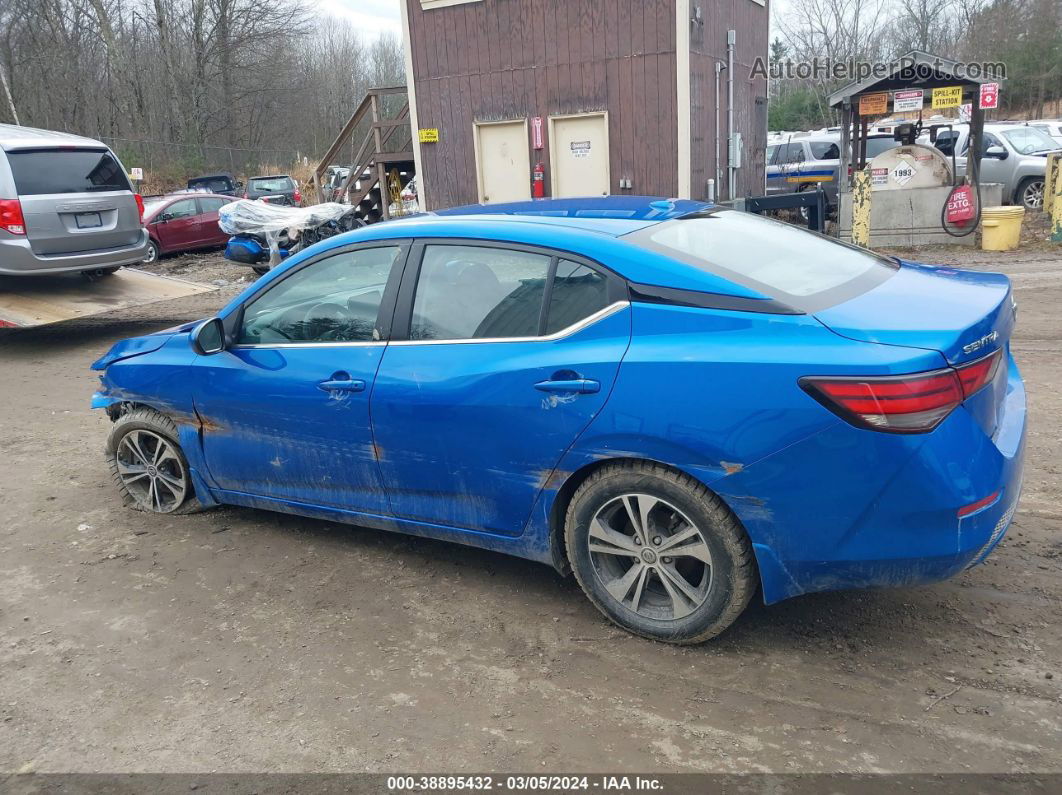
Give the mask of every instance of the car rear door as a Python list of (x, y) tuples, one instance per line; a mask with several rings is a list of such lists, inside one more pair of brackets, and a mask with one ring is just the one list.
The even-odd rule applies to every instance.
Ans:
[(371, 401), (373, 425), (383, 482), (394, 514), (402, 518), (474, 531), (510, 535), (520, 535), (538, 494), (561, 457), (606, 402), (631, 337), (631, 314), (623, 282), (596, 264), (574, 256), (515, 245), (466, 240), (415, 244), (402, 284), (392, 340), (384, 354)]
[(380, 241), (326, 252), (268, 284), (264, 291), (252, 296), (231, 323), (235, 342), (220, 353), (196, 358), (193, 367), (194, 406), (203, 423), (202, 446), (208, 472), (217, 487), (234, 494), (375, 514), (387, 513), (388, 505), (380, 480), (369, 417), (369, 396), (385, 348), (391, 311), (408, 245), (406, 241)]
[(120, 163), (106, 148), (80, 147), (12, 149), (6, 153), (23, 213), (27, 238), (33, 253), (40, 255), (56, 255), (132, 246), (140, 242), (142, 234), (139, 212), (131, 187)]
[(225, 245), (229, 236), (221, 230), (218, 223), (219, 217), (219, 209), (232, 200), (224, 197), (206, 196), (197, 198), (199, 206), (200, 240), (202, 246), (217, 245)]

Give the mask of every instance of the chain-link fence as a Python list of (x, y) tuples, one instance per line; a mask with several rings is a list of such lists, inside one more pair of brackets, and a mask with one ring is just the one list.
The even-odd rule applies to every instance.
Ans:
[(187, 144), (165, 141), (101, 136), (100, 139), (115, 151), (127, 169), (142, 168), (145, 175), (141, 189), (146, 193), (159, 193), (183, 187), (189, 177), (201, 174), (224, 172), (232, 173), (241, 179), (268, 171), (290, 171), (294, 166), (316, 163), (315, 155), (294, 149), (276, 148), (260, 149), (199, 144)]

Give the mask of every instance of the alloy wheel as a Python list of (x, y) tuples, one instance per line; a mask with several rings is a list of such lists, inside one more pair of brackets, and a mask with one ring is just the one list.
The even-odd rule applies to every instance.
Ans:
[(619, 604), (645, 618), (655, 620), (676, 620), (690, 615), (707, 600), (712, 585), (713, 569), (711, 552), (703, 534), (681, 511), (665, 501), (647, 494), (629, 493), (613, 499), (600, 508), (591, 521), (587, 538), (591, 561), (595, 574), (605, 589)]
[(117, 473), (130, 495), (143, 507), (153, 512), (166, 513), (173, 511), (183, 503), (188, 492), (188, 480), (185, 468), (174, 444), (166, 438), (147, 430), (137, 429), (131, 431), (121, 439), (116, 452)]
[(1023, 191), (1022, 202), (1027, 209), (1038, 210), (1043, 207), (1044, 191), (1045, 185), (1043, 181), (1035, 181), (1029, 183)]

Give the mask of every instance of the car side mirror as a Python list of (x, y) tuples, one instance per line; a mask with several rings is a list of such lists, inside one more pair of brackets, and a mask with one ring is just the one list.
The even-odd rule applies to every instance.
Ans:
[(215, 317), (202, 322), (194, 329), (191, 335), (191, 344), (196, 353), (203, 355), (210, 355), (218, 353), (224, 350), (226, 346), (225, 331), (223, 323), (220, 318)]
[(1002, 160), (1008, 159), (1008, 151), (1002, 146), (994, 145), (988, 147), (985, 151), (985, 156), (991, 158)]

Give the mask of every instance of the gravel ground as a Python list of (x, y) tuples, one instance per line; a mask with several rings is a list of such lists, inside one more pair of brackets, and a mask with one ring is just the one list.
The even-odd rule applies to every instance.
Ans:
[(253, 275), (214, 254), (165, 259), (153, 269), (184, 278), (227, 282), (219, 291), (125, 313), (0, 336), (2, 423), (0, 490), (0, 771), (522, 771), (1062, 772), (1062, 611), (1062, 343), (1057, 308), (1062, 300), (1062, 255), (1044, 247), (1004, 256), (943, 249), (919, 254), (920, 260), (1007, 271), (1013, 277), (1021, 309), (1013, 347), (1029, 386), (1031, 419), (1025, 495), (1011, 532), (987, 564), (935, 587), (811, 595), (770, 607), (754, 604), (724, 637), (697, 648), (673, 648), (629, 636), (606, 623), (571, 582), (536, 564), (447, 544), (253, 510), (228, 508), (184, 517), (150, 516), (122, 509), (101, 457), (107, 419), (87, 406), (96, 380), (87, 365), (117, 339), (204, 316), (225, 302)]

